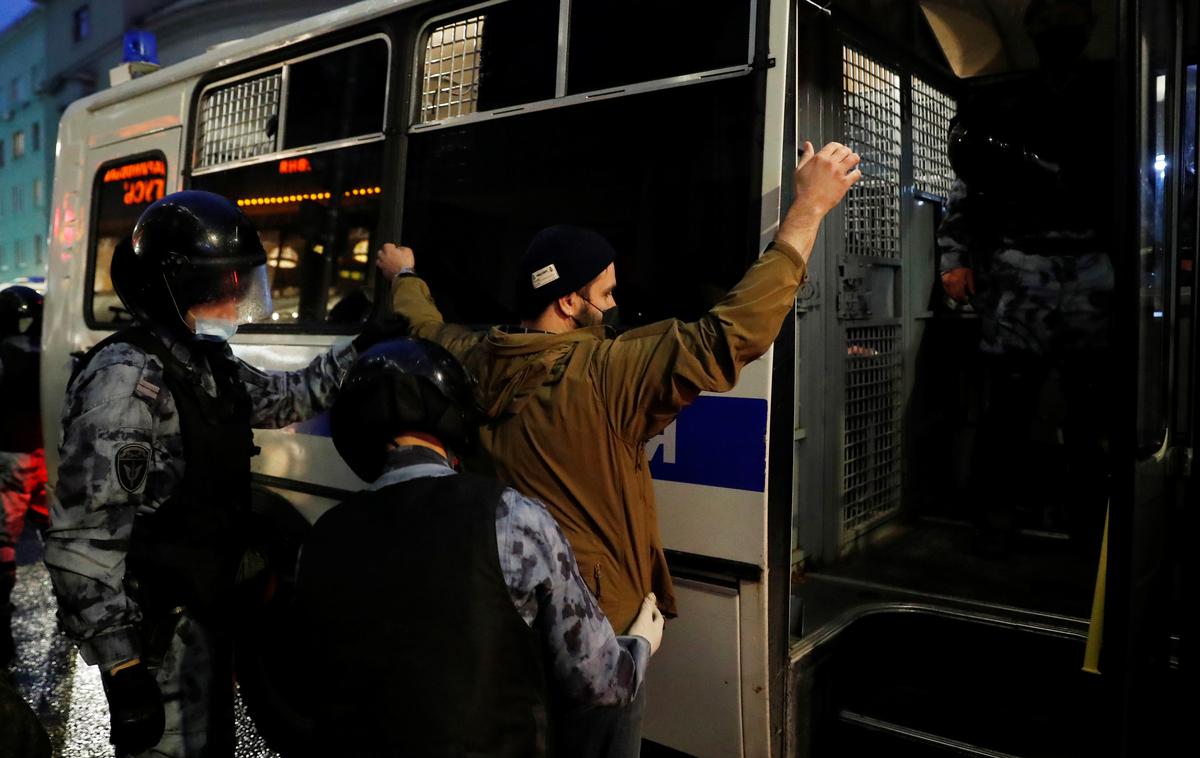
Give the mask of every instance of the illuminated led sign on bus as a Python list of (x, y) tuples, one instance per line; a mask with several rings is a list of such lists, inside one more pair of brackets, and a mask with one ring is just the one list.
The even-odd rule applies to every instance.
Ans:
[(163, 197), (165, 193), (165, 181), (166, 169), (165, 162), (161, 160), (145, 160), (109, 168), (104, 174), (102, 181), (107, 184), (120, 182), (124, 191), (122, 201), (124, 205), (140, 205), (155, 201)]
[(312, 173), (312, 167), (308, 158), (301, 157), (294, 159), (284, 159), (279, 162), (279, 174)]

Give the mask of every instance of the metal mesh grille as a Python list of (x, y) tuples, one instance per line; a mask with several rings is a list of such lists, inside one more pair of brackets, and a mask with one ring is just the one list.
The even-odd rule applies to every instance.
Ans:
[(914, 182), (917, 190), (948, 198), (953, 181), (954, 174), (948, 159), (947, 138), (950, 121), (955, 111), (956, 105), (953, 98), (914, 76), (912, 80), (912, 131)]
[(847, 330), (847, 364), (843, 466), (843, 496), (842, 541), (849, 540), (898, 510), (901, 497), (901, 396), (902, 362), (901, 327), (896, 325), (851, 328)]
[(862, 157), (861, 168), (864, 177), (852, 187), (846, 197), (844, 210), (846, 255), (898, 258), (900, 254), (900, 173), (901, 148), (899, 75), (851, 47), (843, 47), (843, 130), (848, 144)]
[(485, 16), (476, 16), (435, 28), (429, 35), (425, 50), (421, 113), (421, 122), (428, 122), (476, 112), (479, 82), (480, 54)]
[(209, 91), (204, 97), (200, 110), (197, 167), (210, 166), (271, 153), (277, 149), (277, 119), (280, 107), (281, 71), (276, 71), (267, 75)]

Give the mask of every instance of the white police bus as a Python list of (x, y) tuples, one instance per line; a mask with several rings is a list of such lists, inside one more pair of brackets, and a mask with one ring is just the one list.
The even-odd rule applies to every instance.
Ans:
[[(386, 240), (411, 245), (448, 321), (486, 324), (514, 318), (508, 271), (535, 230), (555, 222), (599, 229), (619, 250), (621, 313), (633, 323), (699, 315), (728, 289), (773, 237), (799, 143), (843, 140), (864, 156), (864, 178), (826, 222), (795, 310), (772, 351), (747, 368), (733, 393), (702, 396), (647, 448), (680, 608), (651, 667), (645, 737), (663, 748), (697, 756), (960, 755), (1073, 755), (1106, 745), (1137, 756), (1143, 735), (1166, 725), (1187, 642), (1177, 553), (1163, 548), (1169, 518), (1196, 520), (1188, 464), (1195, 425), (1191, 279), (1195, 255), (1196, 13), (1182, 2), (1096, 1), (1092, 58), (1116, 67), (1118, 142), (1108, 156), (1128, 181), (1097, 193), (1119, 218), (1114, 346), (1111, 457), (1102, 477), (1112, 504), (1103, 675), (1081, 673), (1097, 555), (1074, 551), (1052, 501), (1022, 508), (1019, 550), (991, 564), (970, 554), (970, 454), (990, 392), (974, 353), (979, 319), (947, 306), (935, 282), (935, 230), (954, 180), (945, 143), (951, 116), (976, 85), (1032, 66), (1020, 25), (1023, 0), (773, 0), (493, 0), (489, 2), (369, 0), (238, 42), (77, 101), (63, 115), (57, 144), (43, 362), (46, 439), (54, 440), (72, 359), (128, 320), (107, 276), (112, 250), (148, 203), (174, 190), (200, 188), (233, 198), (256, 224), (268, 253), (274, 312), (233, 339), (235, 353), (262, 368), (293, 369), (354, 332), (388, 300), (371, 261)], [(310, 520), (361, 484), (339, 460), (319, 419), (278, 431), (256, 431), (255, 485), (285, 499)], [(1052, 372), (1029, 444), (1048, 481), (1069, 482), (1062, 438), (1063, 383)]]

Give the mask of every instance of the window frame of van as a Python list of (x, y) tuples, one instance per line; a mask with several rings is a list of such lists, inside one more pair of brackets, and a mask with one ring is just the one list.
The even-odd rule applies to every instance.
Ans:
[(169, 159), (163, 151), (158, 149), (152, 149), (111, 159), (98, 165), (91, 182), (88, 227), (88, 241), (85, 271), (85, 279), (83, 309), (84, 321), (89, 328), (95, 330), (114, 331), (130, 326), (132, 322), (101, 321), (95, 318), (94, 309), (94, 290), (98, 241), (99, 213), (100, 194), (97, 190), (102, 183), (101, 178), (106, 170), (116, 164), (128, 164), (148, 160), (162, 160), (165, 172), (169, 176)]
[(410, 71), (409, 107), (405, 116), (409, 125), (405, 133), (413, 134), (499, 118), (571, 106), (603, 98), (618, 97), (688, 85), (718, 79), (747, 75), (754, 71), (757, 39), (758, 0), (748, 0), (748, 41), (745, 64), (695, 72), (669, 77), (634, 82), (603, 89), (567, 94), (570, 47), (570, 20), (572, 0), (559, 0), (559, 33), (557, 47), (556, 93), (553, 98), (504, 107), (488, 111), (459, 115), (422, 123), (420, 119), (424, 78), (424, 57), (429, 36), (439, 23), (474, 15), (480, 10), (506, 3), (511, 0), (489, 0), (433, 16), (422, 23), (416, 34)]
[[(229, 77), (207, 82), (197, 93), (189, 116), (187, 170), (189, 178), (313, 153), (386, 140), (388, 125), (388, 104), (391, 96), (392, 78), (393, 42), (387, 34), (380, 31), (308, 53), (294, 56)], [(208, 91), (276, 70), (280, 70), (279, 118), (277, 128), (277, 142), (282, 145), (286, 136), (289, 75), (290, 65), (377, 40), (384, 40), (388, 50), (387, 78), (384, 89), (383, 120), (378, 131), (363, 135), (279, 150), (256, 156), (199, 168), (195, 167), (198, 131), (200, 127), (199, 109)]]
[[(382, 144), (385, 156), (390, 135), (395, 131), (393, 92), (401, 91), (393, 86), (396, 72), (395, 44), (386, 16), (367, 26), (335, 31), (331, 36), (342, 41), (314, 48), (309, 48), (307, 52), (270, 59), (270, 63), (255, 66), (253, 61), (265, 59), (269, 54), (257, 55), (247, 61), (253, 68), (207, 81), (192, 92), (184, 136), (184, 156), (180, 174), (185, 189), (193, 189), (193, 178), (316, 153), (378, 143)], [(386, 77), (382, 107), (382, 120), (379, 130), (368, 134), (274, 151), (256, 156), (199, 168), (195, 166), (199, 144), (200, 113), (206, 94), (211, 90), (278, 70), (280, 75), (279, 121), (277, 127), (277, 144), (282, 145), (285, 139), (291, 65), (379, 39), (387, 46)], [(343, 335), (358, 333), (363, 325), (254, 322), (240, 325), (238, 334), (272, 334)], [(318, 36), (309, 42), (320, 46), (325, 40)], [(386, 184), (386, 167), (382, 181)]]

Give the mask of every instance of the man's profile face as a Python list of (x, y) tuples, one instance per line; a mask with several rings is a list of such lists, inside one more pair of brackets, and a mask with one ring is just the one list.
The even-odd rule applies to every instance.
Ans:
[(580, 292), (581, 298), (576, 316), (576, 320), (583, 326), (595, 326), (602, 323), (603, 312), (616, 306), (615, 293), (617, 282), (615, 271), (615, 263), (610, 263), (604, 271), (594, 279)]

